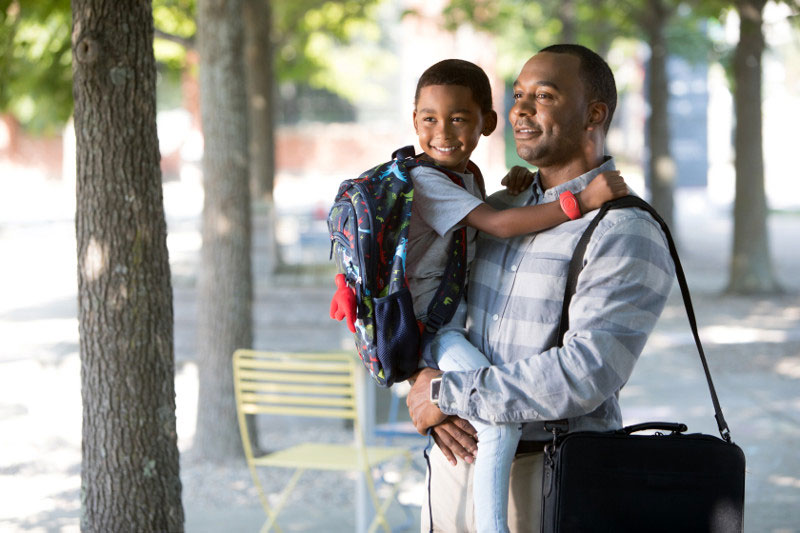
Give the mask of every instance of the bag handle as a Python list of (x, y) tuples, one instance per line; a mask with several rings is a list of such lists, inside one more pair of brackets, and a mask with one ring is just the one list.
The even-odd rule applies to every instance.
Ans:
[(583, 267), (583, 259), (591, 236), (600, 221), (610, 209), (614, 209), (634, 207), (647, 211), (659, 224), (666, 238), (671, 256), (674, 262), (676, 274), (687, 315), (694, 339), (703, 367), (715, 413), (715, 417), (721, 437), (727, 442), (731, 442), (730, 431), (723, 415), (697, 329), (696, 319), (691, 300), (689, 290), (678, 254), (668, 226), (652, 206), (640, 198), (630, 195), (605, 203), (586, 229), (579, 240), (570, 263), (567, 279), (558, 334), (558, 347), (562, 346), (564, 335), (568, 327), (569, 317), (569, 304), (577, 286), (578, 277)]

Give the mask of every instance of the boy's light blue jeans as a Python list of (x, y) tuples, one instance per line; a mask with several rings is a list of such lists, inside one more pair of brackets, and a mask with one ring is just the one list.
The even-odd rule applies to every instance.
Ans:
[[(508, 533), (508, 506), (509, 476), (511, 465), (521, 434), (521, 424), (490, 425), (476, 420), (469, 420), (478, 432), (478, 450), (474, 467), (473, 490), (473, 500), (477, 533)], [(431, 353), (441, 370), (450, 371), (473, 370), (491, 365), (484, 355), (458, 331), (445, 326), (431, 342)]]

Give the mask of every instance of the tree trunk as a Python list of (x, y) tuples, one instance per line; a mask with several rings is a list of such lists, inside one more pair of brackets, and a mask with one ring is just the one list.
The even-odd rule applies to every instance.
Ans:
[(762, 56), (765, 45), (762, 29), (762, 16), (765, 0), (742, 0), (736, 3), (740, 18), (740, 38), (734, 55), (734, 101), (736, 121), (734, 146), (736, 181), (736, 192), (734, 206), (734, 229), (730, 279), (727, 291), (733, 293), (772, 293), (781, 291), (772, 268), (767, 229), (767, 210), (764, 181), (762, 122), (761, 66)]
[(250, 141), (250, 180), (253, 199), (260, 200), (267, 198), (271, 200), (273, 191), (275, 162), (274, 137), (274, 110), (273, 51), (271, 39), (272, 18), (269, 0), (244, 0), (245, 50), (245, 67), (247, 88)]
[(73, 83), (77, 156), (77, 198), (76, 221), (82, 396), (83, 401), (81, 519), (81, 531), (184, 531), (175, 414), (172, 290), (168, 257), (156, 124), (156, 70), (153, 52), (153, 20), (149, 2), (89, 0), (73, 0)]
[(564, 43), (576, 43), (578, 39), (577, 37), (576, 6), (574, 0), (563, 0), (558, 3), (557, 10), (557, 16), (561, 24), (561, 30), (559, 38), (559, 42)]
[(647, 169), (647, 175), (651, 196), (651, 203), (669, 226), (673, 227), (673, 198), (676, 169), (670, 150), (670, 137), (668, 115), (669, 93), (667, 77), (667, 66), (668, 52), (665, 35), (665, 27), (671, 13), (662, 0), (648, 0), (647, 21), (644, 25), (651, 53), (647, 68), (648, 88), (648, 100), (650, 112), (647, 122), (647, 131), (649, 154)]
[(248, 180), (247, 108), (243, 61), (244, 53), (244, 34), (242, 0), (201, 0), (198, 4), (198, 37), (200, 60), (200, 98), (204, 146), (203, 167), (205, 198), (202, 219), (202, 251), (198, 285), (199, 295), (198, 325), (199, 395), (195, 449), (207, 460), (220, 461), (243, 455), (238, 429), (232, 380), (231, 357), (235, 349), (252, 347), (252, 289), (250, 229), (250, 194)]
[(258, 267), (256, 272), (267, 278), (282, 264), (275, 229), (276, 218), (273, 196), (275, 169), (275, 142), (274, 111), (277, 100), (274, 77), (273, 45), (271, 39), (273, 29), (270, 0), (244, 0), (245, 50), (245, 68), (247, 84), (249, 127), (250, 183), (254, 207), (254, 230), (260, 233), (254, 241), (254, 254)]

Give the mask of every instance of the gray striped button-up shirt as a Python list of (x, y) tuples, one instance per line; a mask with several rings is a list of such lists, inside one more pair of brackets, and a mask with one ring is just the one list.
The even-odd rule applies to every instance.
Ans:
[[(598, 225), (587, 247), (585, 261), (569, 311), (570, 322), (561, 349), (555, 346), (569, 261), (579, 238), (596, 212), (539, 233), (503, 240), (481, 233), (469, 280), (467, 329), (469, 339), (495, 366), (467, 372), (446, 372), (443, 379), (439, 405), (443, 412), (492, 423), (524, 422), (523, 439), (545, 441), (551, 435), (544, 430), (543, 421), (568, 418), (570, 430), (602, 430), (619, 428), (623, 424), (618, 401), (619, 390), (625, 384), (665, 304), (674, 276), (674, 267), (662, 231), (647, 212), (631, 208), (610, 211)], [(543, 193), (537, 177), (530, 191), (514, 197), (500, 191), (487, 200), (497, 209), (556, 201), (562, 191), (580, 192), (601, 171), (614, 169), (613, 159), (608, 158), (600, 167)]]

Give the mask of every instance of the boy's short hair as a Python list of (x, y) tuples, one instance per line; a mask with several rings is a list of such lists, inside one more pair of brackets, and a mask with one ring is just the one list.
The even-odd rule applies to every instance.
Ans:
[(484, 71), (477, 65), (468, 61), (457, 59), (446, 59), (435, 64), (425, 70), (419, 79), (415, 94), (415, 106), (422, 88), (433, 85), (454, 85), (466, 87), (471, 90), (474, 100), (480, 106), (482, 113), (487, 113), (493, 110), (491, 87), (488, 77)]
[(586, 47), (576, 44), (556, 44), (544, 48), (539, 51), (544, 52), (568, 54), (578, 57), (580, 61), (580, 76), (590, 100), (597, 100), (606, 104), (609, 112), (604, 127), (605, 132), (608, 131), (617, 103), (617, 92), (613, 73), (605, 60), (595, 52)]

